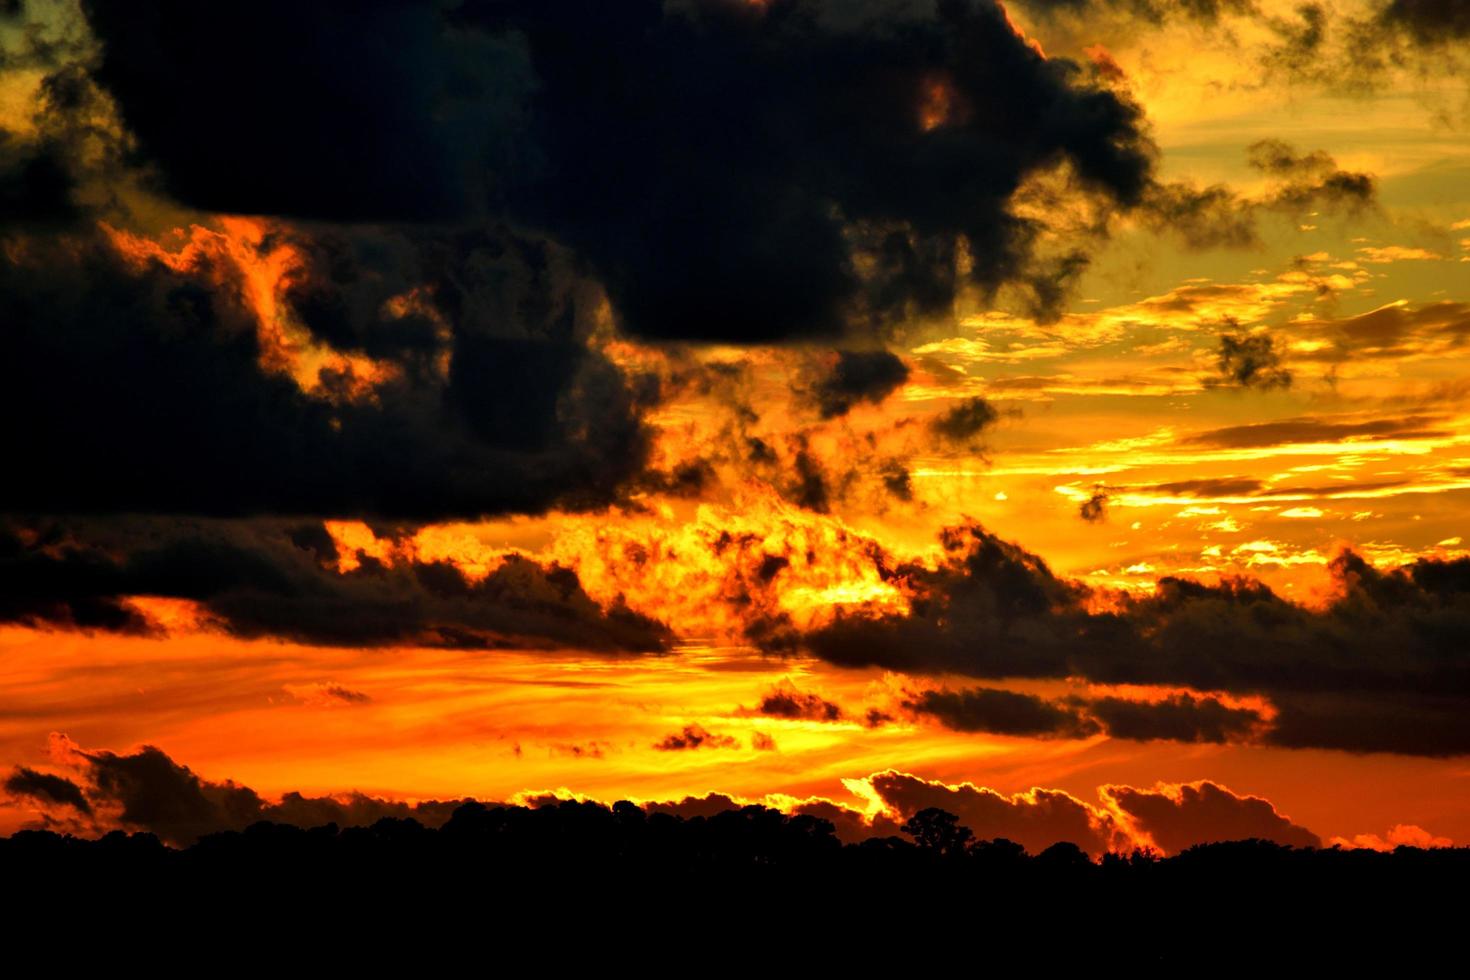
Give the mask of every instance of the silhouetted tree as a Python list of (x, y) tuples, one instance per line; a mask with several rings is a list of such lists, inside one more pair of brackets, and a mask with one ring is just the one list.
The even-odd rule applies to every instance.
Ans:
[(963, 854), (967, 844), (974, 836), (970, 828), (960, 825), (958, 817), (939, 808), (930, 807), (919, 811), (900, 827), (902, 831), (911, 835), (922, 849), (933, 852), (945, 857), (955, 857)]

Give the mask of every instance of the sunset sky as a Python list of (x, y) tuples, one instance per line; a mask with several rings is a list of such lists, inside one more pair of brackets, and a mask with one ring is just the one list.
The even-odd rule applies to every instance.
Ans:
[(151, 830), (175, 844), (255, 820), (440, 813), (433, 801), (632, 800), (696, 813), (747, 801), (829, 817), (845, 840), (886, 833), (928, 804), (1035, 850), (1065, 838), (1093, 853), (1245, 837), (1369, 847), (1470, 841), (1470, 87), (1470, 8), (1456, 0), (265, 0), (217, 3), (26, 0), (0, 4), (0, 440), (0, 829)]

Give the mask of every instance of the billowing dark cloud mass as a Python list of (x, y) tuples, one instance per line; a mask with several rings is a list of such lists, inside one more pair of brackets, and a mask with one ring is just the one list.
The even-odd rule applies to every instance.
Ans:
[(904, 383), (909, 376), (909, 369), (902, 359), (887, 351), (839, 351), (830, 366), (813, 383), (811, 393), (823, 418), (831, 418), (847, 414), (854, 405), (862, 402), (879, 403)]
[(936, 3), (704, 0), (603, 3), (592, 0), (474, 0), (460, 4), (407, 0), (195, 4), (170, 0), (137, 17), (110, 3), (83, 3), (100, 51), (91, 74), (112, 97), (165, 191), (187, 204), (211, 210), (345, 221), (457, 220), (467, 213), (502, 216), (548, 234), (582, 258), (605, 287), (626, 330), (647, 337), (758, 341), (841, 333), (849, 324), (946, 311), (964, 279), (986, 292), (1010, 282), (1050, 287), (1030, 261), (1037, 225), (1010, 213), (1010, 198), (1028, 176), (1066, 160), (1084, 187), (1128, 207), (1138, 202), (1151, 177), (1151, 152), (1136, 105), (1086, 83), (1076, 65), (1046, 59), (1015, 33), (997, 5), (979, 0)]
[[(1152, 185), (1153, 153), (1137, 104), (1089, 82), (1072, 63), (1044, 58), (985, 0), (936, 3), (699, 0), (633, 3), (398, 0), (192, 4), (169, 0), (135, 16), (112, 4), (82, 0), (83, 19), (32, 17), (6, 61), (42, 72), (33, 133), (0, 135), (0, 290), (9, 302), (0, 380), (0, 410), (33, 423), (6, 429), (0, 451), (35, 462), (0, 490), (0, 512), (23, 513), (306, 514), (417, 521), (605, 506), (635, 489), (698, 487), (702, 472), (650, 473), (646, 411), (661, 397), (656, 381), (617, 368), (592, 340), (613, 319), (634, 336), (757, 342), (887, 329), (912, 316), (948, 311), (961, 288), (1056, 294), (1056, 277), (1081, 259), (1032, 261), (1040, 220), (1012, 214), (1012, 199), (1030, 177), (1065, 164), (1076, 188), (1126, 210)], [(892, 353), (845, 350), (812, 393), (824, 417), (886, 397), (908, 374)], [(204, 230), (160, 243), (110, 228), (153, 227), (176, 203), (207, 212), (262, 215), (253, 234)], [(822, 511), (843, 488), (803, 446), (792, 452), (791, 500)], [(888, 459), (873, 466), (890, 496), (913, 495), (903, 463)], [(958, 442), (990, 422), (977, 407), (935, 430)]]
[(420, 645), (482, 648), (508, 645), (563, 646), (605, 651), (662, 649), (669, 641), (668, 629), (622, 607), (605, 610), (585, 594), (574, 571), (513, 555), (476, 582), (448, 563), (401, 561), (390, 566), (363, 554), (352, 571), (338, 571), (335, 546), (316, 526), (288, 529), (267, 523), (158, 521), (120, 529), (88, 524), (88, 540), (78, 540), (60, 525), (0, 529), (0, 622), (145, 634), (158, 630), (127, 599), (131, 596), (161, 596), (195, 600), (216, 627), (241, 638), (269, 637), (315, 644), (350, 646)]
[[(1267, 697), (1278, 712), (1260, 737), (1269, 744), (1444, 756), (1470, 753), (1470, 663), (1463, 654), (1470, 642), (1470, 559), (1420, 559), (1399, 569), (1382, 572), (1347, 550), (1329, 564), (1337, 595), (1322, 610), (1296, 605), (1255, 580), (1226, 578), (1214, 586), (1172, 576), (1160, 579), (1152, 596), (1114, 596), (1103, 612), (1090, 605), (1091, 589), (1055, 576), (1041, 559), (974, 526), (948, 529), (941, 538), (948, 557), (935, 568), (901, 565), (890, 573), (917, 591), (909, 614), (848, 613), (800, 638), (803, 645), (828, 661), (847, 666), (875, 665), (912, 674), (950, 673), (979, 678), (1084, 678), (1098, 683), (1168, 685)], [(1256, 727), (1254, 719), (1223, 706), (1192, 698), (1150, 708), (1104, 703), (1090, 708), (1101, 724), (1123, 737), (1233, 738)], [(934, 701), (956, 720), (966, 718), (964, 698)]]
[[(366, 338), (335, 337), (343, 346), (389, 357), (390, 375), (367, 396), (330, 397), (353, 378), (319, 374), (322, 391), (308, 394), (287, 374), (266, 364), (256, 314), (243, 300), (248, 270), (219, 239), (206, 238), (179, 269), (151, 256), (136, 263), (105, 238), (25, 243), (0, 256), (0, 290), (7, 298), (6, 354), (0, 361), (0, 411), (31, 424), (6, 427), (0, 443), (7, 457), (34, 461), (0, 487), (0, 509), (23, 512), (305, 513), (429, 519), (605, 503), (642, 464), (647, 449), (637, 390), (603, 358), (587, 348), (576, 296), (557, 276), (556, 258), (545, 243), (478, 235), (420, 248), (418, 257), (441, 278), (429, 301), (429, 312), (452, 325), (442, 341), (415, 315), (359, 326)], [(305, 322), (321, 332), (351, 333), (349, 313), (326, 325), (356, 283), (326, 280), (312, 295)], [(358, 279), (371, 273), (344, 256), (333, 270)], [(363, 284), (380, 306), (392, 293), (392, 283)], [(415, 253), (414, 243), (393, 237), (382, 244)], [(434, 368), (441, 354), (449, 359), (447, 373)]]
[(1285, 818), (1266, 800), (1254, 797), (1241, 797), (1212, 782), (1180, 785), (1171, 791), (1147, 791), (1128, 787), (1110, 786), (1102, 789), (1104, 799), (1128, 817), (1136, 829), (1147, 835), (1164, 853), (1173, 854), (1197, 844), (1246, 839), (1259, 839), (1296, 847), (1321, 847), (1321, 840), (1317, 835)]
[(1378, 19), (1383, 26), (1402, 30), (1420, 44), (1433, 46), (1470, 38), (1470, 8), (1457, 0), (1388, 0), (1379, 12)]

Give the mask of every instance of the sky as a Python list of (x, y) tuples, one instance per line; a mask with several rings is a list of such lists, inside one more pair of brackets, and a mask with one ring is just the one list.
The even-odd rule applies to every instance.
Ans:
[(1452, 0), (626, 0), (401, 0), (122, 5), (93, 0), (0, 3), (0, 441), (0, 829), (145, 830), (176, 844), (261, 819), (347, 823), (406, 813), (441, 822), (457, 800), (625, 799), (691, 814), (752, 802), (831, 818), (845, 840), (890, 834), (918, 808), (942, 805), (984, 836), (1105, 851), (1243, 838), (1375, 848), (1470, 841), (1470, 410), (1461, 359), (1470, 340), (1470, 18)]

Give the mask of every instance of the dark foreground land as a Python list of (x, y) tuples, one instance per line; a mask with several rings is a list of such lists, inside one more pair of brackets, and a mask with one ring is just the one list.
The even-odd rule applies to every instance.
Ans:
[(904, 826), (911, 835), (842, 846), (827, 821), (755, 807), (689, 820), (632, 806), (565, 803), (536, 809), (465, 804), (439, 829), (387, 818), (368, 828), (302, 828), (268, 823), (205, 837), (187, 849), (167, 848), (153, 835), (113, 833), (95, 841), (30, 830), (0, 841), (4, 911), (0, 929), (14, 965), (18, 949), (76, 964), (92, 958), (165, 972), (234, 972), (274, 967), (434, 971), (451, 963), (482, 973), (514, 969), (559, 975), (571, 968), (647, 973), (987, 973), (1004, 964), (1045, 975), (1052, 966), (1077, 963), (1109, 974), (1164, 967), (1177, 974), (1249, 973), (1368, 966), (1402, 975), (1464, 975), (1469, 929), (1470, 849), (1363, 851), (1291, 849), (1258, 840), (1204, 845), (1175, 856), (1108, 855), (1096, 863), (1067, 843), (1031, 857), (1009, 841), (975, 841), (941, 811), (926, 811)]

